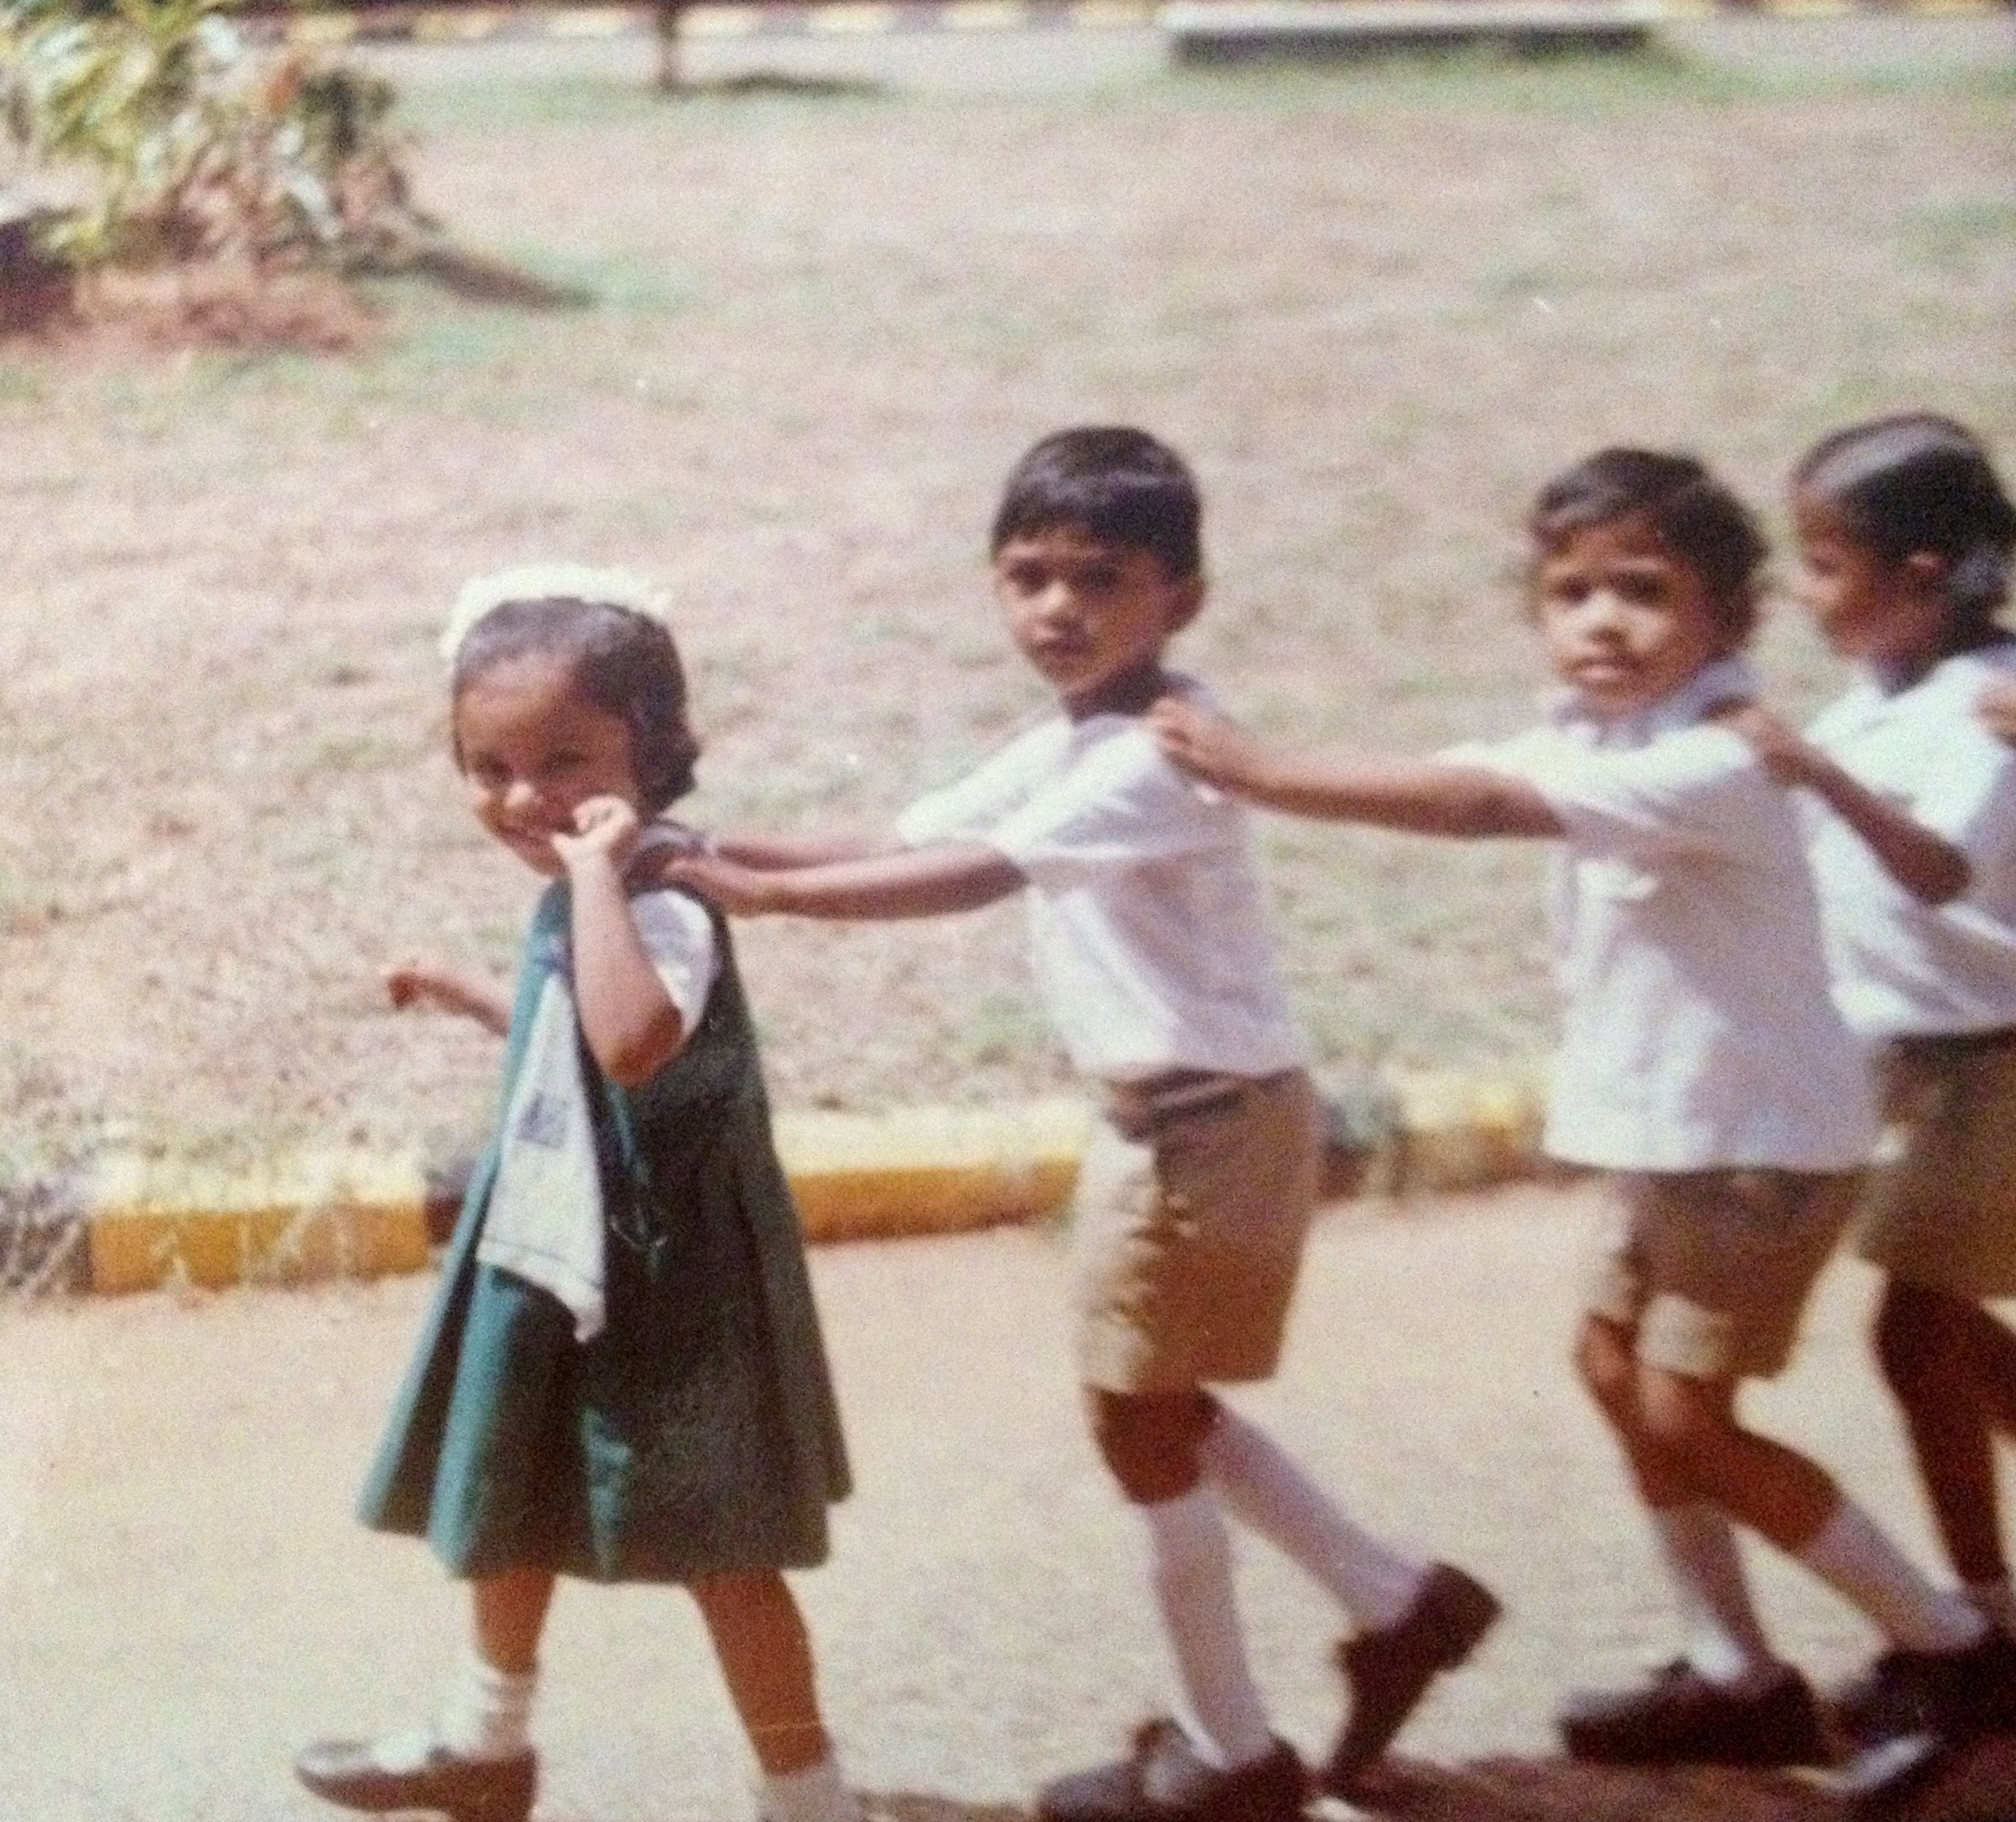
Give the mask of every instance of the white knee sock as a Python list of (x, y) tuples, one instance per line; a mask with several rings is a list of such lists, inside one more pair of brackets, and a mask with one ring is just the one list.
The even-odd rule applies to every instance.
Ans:
[(1958, 1589), (1941, 1590), (1927, 1581), (1861, 1510), (1844, 1497), (1817, 1536), (1797, 1556), (1800, 1562), (1870, 1619), (1899, 1647), (1924, 1651), (1960, 1650), (1980, 1641), (1990, 1627)]
[(1230, 1543), (1217, 1501), (1208, 1487), (1201, 1484), (1178, 1497), (1140, 1507), (1151, 1545), (1151, 1577), (1180, 1689), (1200, 1754), (1224, 1769), (1254, 1763), (1272, 1750), (1272, 1737), (1265, 1707), (1250, 1670), (1236, 1604)]
[(1378, 1541), (1356, 1526), (1291, 1457), (1255, 1425), (1221, 1405), (1199, 1454), (1206, 1474), (1232, 1516), (1276, 1547), (1327, 1591), (1361, 1628), (1381, 1630), (1401, 1619), (1420, 1588), (1427, 1566)]
[(813, 1765), (788, 1774), (763, 1774), (757, 1786), (756, 1799), (759, 1822), (860, 1822), (861, 1813), (858, 1800), (843, 1783), (836, 1757), (831, 1754)]
[(497, 1670), (472, 1650), (465, 1653), (454, 1674), (434, 1731), (440, 1743), (459, 1757), (473, 1759), (499, 1759), (514, 1757), (529, 1750), (529, 1720), (537, 1688), (538, 1671), (516, 1675)]
[(1686, 1632), (1685, 1659), (1698, 1673), (1713, 1681), (1730, 1683), (1771, 1662), (1771, 1654), (1753, 1605), (1737, 1539), (1725, 1512), (1704, 1502), (1652, 1510), (1650, 1516)]

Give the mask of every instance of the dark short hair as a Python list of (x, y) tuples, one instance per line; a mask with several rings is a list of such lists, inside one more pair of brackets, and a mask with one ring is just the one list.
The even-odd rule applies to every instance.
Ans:
[(655, 618), (619, 605), (564, 597), (503, 602), (476, 621), (455, 652), (451, 700), (457, 702), (472, 682), (499, 665), (530, 656), (551, 656), (569, 665), (573, 684), (586, 702), (625, 722), (643, 813), (653, 816), (693, 789), (699, 746), (686, 720), (686, 683), (670, 631)]
[(1738, 647), (1749, 639), (1757, 618), (1759, 572), (1770, 548), (1754, 516), (1740, 499), (1692, 456), (1628, 447), (1609, 447), (1580, 461), (1542, 486), (1528, 516), (1527, 530), (1541, 557), (1554, 555), (1578, 531), (1634, 516), (1643, 516), (1665, 549), (1700, 577), (1713, 607), (1718, 628)]
[(2016, 550), (2016, 512), (1980, 440), (1957, 421), (1929, 412), (1908, 412), (1861, 421), (1833, 432), (1809, 450), (1793, 470), (1792, 490), (1835, 514), (1850, 535), (1890, 564), (1922, 551), (1937, 555), (1948, 564), (1945, 587), (1957, 621), (1975, 626), (1991, 619), (2008, 599), (2011, 552)]
[(1181, 456), (1144, 431), (1124, 426), (1082, 426), (1061, 430), (1042, 439), (1024, 455), (1008, 476), (991, 530), (990, 556), (997, 556), (1009, 541), (1063, 526), (1078, 526), (1101, 542), (1152, 553), (1169, 578), (1181, 581), (1196, 576), (1201, 568), (1201, 499), (1193, 476)]

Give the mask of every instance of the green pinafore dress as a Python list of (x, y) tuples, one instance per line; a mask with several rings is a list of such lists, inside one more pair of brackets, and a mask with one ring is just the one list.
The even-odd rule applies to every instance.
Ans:
[[(721, 966), (699, 1024), (678, 1055), (643, 1085), (625, 1091), (603, 1076), (583, 1042), (581, 1058), (602, 1177), (607, 1324), (586, 1344), (576, 1340), (573, 1314), (548, 1292), (475, 1258), (499, 1149), (495, 1141), (471, 1181), (433, 1304), (360, 1502), (360, 1517), (373, 1528), (426, 1538), (453, 1574), (475, 1578), (529, 1566), (603, 1581), (686, 1582), (723, 1571), (812, 1567), (828, 1554), (827, 1506), (849, 1491), (848, 1469), (794, 1205), (774, 1150), (753, 1031), (724, 920), (712, 912)], [(568, 956), (568, 897), (563, 881), (542, 896), (529, 934), (507, 1048), (502, 1105), (508, 1106), (544, 982)]]

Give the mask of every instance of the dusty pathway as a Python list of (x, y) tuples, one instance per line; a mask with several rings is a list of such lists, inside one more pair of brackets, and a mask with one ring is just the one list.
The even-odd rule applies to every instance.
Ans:
[[(290, 1750), (314, 1731), (405, 1721), (423, 1713), (452, 1650), (457, 1602), (418, 1546), (368, 1536), (349, 1520), (348, 1505), (429, 1284), (411, 1279), (372, 1288), (109, 1302), (6, 1317), (0, 1330), (0, 1550), (7, 1623), (0, 1630), (0, 1812), (14, 1822), (306, 1822), (322, 1813), (287, 1778)], [(1019, 1802), (1043, 1776), (1112, 1748), (1158, 1689), (1157, 1650), (1135, 1597), (1130, 1535), (1074, 1423), (1059, 1310), (1062, 1257), (1054, 1236), (1023, 1232), (823, 1251), (816, 1261), (861, 1486), (842, 1515), (835, 1563), (801, 1582), (825, 1652), (829, 1702), (859, 1781), (913, 1822), (949, 1822)], [(1340, 1213), (1318, 1231), (1283, 1378), (1240, 1403), (1277, 1427), (1370, 1522), (1473, 1566), (1504, 1591), (1511, 1614), (1476, 1667), (1444, 1690), (1405, 1737), (1409, 1750), (1448, 1767), (1493, 1754), (1544, 1754), (1551, 1702), (1569, 1685), (1624, 1673), (1670, 1642), (1608, 1450), (1573, 1393), (1563, 1362), (1583, 1201), (1533, 1191), (1424, 1208), (1401, 1219)], [(546, 1822), (740, 1822), (742, 1754), (694, 1623), (672, 1597), (573, 1589), (562, 1598), (547, 1655)], [(1757, 1400), (1758, 1414), (1835, 1465), (1922, 1550), (1926, 1535), (1859, 1340), (1870, 1281), (1846, 1264), (1829, 1276), (1796, 1371)], [(1825, 1814), (1810, 1796), (1708, 1782), (1653, 1787), (1570, 1782), (1530, 1763), (1467, 1788), (1417, 1790), (1416, 1815), (1735, 1819)], [(1242, 1581), (1261, 1672), (1285, 1733), (1314, 1748), (1334, 1722), (1326, 1611), (1279, 1562), (1246, 1549)], [(1822, 1676), (1847, 1671), (1869, 1642), (1847, 1611), (1765, 1563), (1761, 1595), (1786, 1649)]]

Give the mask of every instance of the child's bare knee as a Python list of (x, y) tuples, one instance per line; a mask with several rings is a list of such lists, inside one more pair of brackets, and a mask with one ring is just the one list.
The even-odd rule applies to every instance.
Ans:
[(1636, 1394), (1641, 1430), (1645, 1443), (1673, 1468), (1696, 1478), (1712, 1474), (1734, 1421), (1720, 1386), (1653, 1370), (1641, 1373)]
[(1092, 1434), (1102, 1458), (1130, 1502), (1152, 1505), (1188, 1493), (1201, 1480), (1200, 1447), (1217, 1412), (1216, 1402), (1202, 1388), (1176, 1393), (1127, 1394), (1089, 1388), (1088, 1401)]
[(1626, 1422), (1636, 1402), (1637, 1364), (1628, 1335), (1616, 1324), (1593, 1316), (1585, 1320), (1577, 1338), (1574, 1358), (1578, 1374), (1591, 1397), (1615, 1422)]

